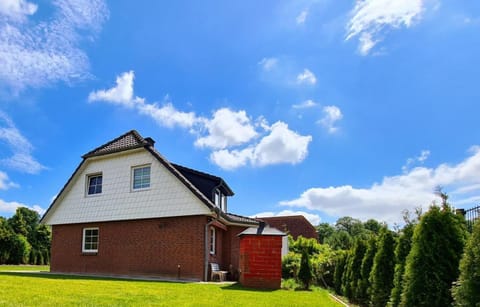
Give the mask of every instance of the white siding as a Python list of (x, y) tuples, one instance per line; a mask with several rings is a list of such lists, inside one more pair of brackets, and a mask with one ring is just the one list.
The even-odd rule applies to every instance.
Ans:
[[(45, 224), (60, 224), (106, 221), (178, 216), (209, 214), (211, 210), (151, 154), (145, 148), (118, 155), (106, 156), (102, 158), (88, 159), (73, 179), (44, 219)], [(151, 163), (151, 186), (148, 190), (132, 191), (132, 167)], [(100, 172), (103, 176), (102, 194), (86, 196), (87, 175)]]

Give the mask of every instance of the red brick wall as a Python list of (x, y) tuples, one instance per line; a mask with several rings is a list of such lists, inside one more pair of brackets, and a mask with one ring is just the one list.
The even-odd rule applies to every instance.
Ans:
[(276, 289), (280, 288), (281, 282), (281, 258), (282, 236), (243, 235), (240, 239), (240, 268), (241, 272), (240, 277), (240, 283), (247, 287)]
[[(182, 217), (110, 222), (63, 225), (56, 225), (52, 227), (51, 272), (92, 273), (107, 274), (154, 275), (177, 278), (178, 270), (177, 266), (181, 265), (180, 278), (203, 280), (204, 270), (204, 234), (207, 217), (203, 216), (194, 216), (190, 217)], [(82, 236), (84, 227), (99, 227), (99, 242), (98, 253), (94, 255), (82, 254)]]
[(246, 227), (234, 226), (229, 226), (228, 231), (224, 233), (223, 238), (223, 258), (221, 266), (223, 270), (231, 271), (229, 277), (232, 280), (238, 280), (239, 276), (239, 261), (240, 243), (240, 239), (238, 236), (238, 234), (246, 229)]

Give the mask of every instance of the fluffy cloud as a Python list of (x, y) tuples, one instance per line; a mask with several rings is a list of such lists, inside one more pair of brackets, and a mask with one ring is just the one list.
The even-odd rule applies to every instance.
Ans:
[(337, 122), (343, 118), (343, 115), (338, 107), (333, 105), (331, 106), (326, 106), (322, 109), (324, 116), (317, 122), (326, 128), (329, 133), (334, 133), (339, 129), (335, 125)]
[(393, 28), (410, 27), (416, 19), (420, 19), (424, 8), (424, 4), (425, 0), (358, 0), (350, 15), (352, 16), (347, 25), (347, 30), (346, 41), (356, 36), (359, 36), (359, 53), (366, 56), (371, 50), (381, 39), (382, 32), (387, 28)]
[(2, 0), (0, 3), (0, 16), (4, 16), (7, 18), (19, 21), (24, 19), (26, 15), (32, 15), (36, 12), (38, 7), (37, 5), (24, 0)]
[(12, 120), (4, 113), (0, 112), (0, 141), (6, 144), (9, 149), (13, 152), (12, 156), (4, 159), (0, 160), (1, 163), (9, 167), (26, 173), (35, 174), (46, 168), (38, 162), (32, 155), (33, 147), (29, 141), (25, 138), (15, 126)]
[(382, 183), (375, 183), (367, 188), (356, 188), (348, 185), (333, 187), (326, 187), (312, 188), (305, 191), (296, 199), (280, 202), (285, 206), (307, 208), (311, 210), (318, 210), (332, 216), (352, 216), (363, 219), (373, 218), (391, 223), (401, 222), (401, 211), (405, 209), (412, 210), (419, 206), (425, 208), (435, 199), (433, 192), (438, 185), (444, 187), (445, 191), (452, 190), (452, 203), (464, 204), (468, 201), (479, 199), (480, 187), (480, 147), (471, 148), (472, 155), (456, 165), (441, 164), (435, 168), (417, 167), (404, 174), (383, 178)]
[(31, 21), (23, 22), (28, 16), (34, 14), (37, 9), (36, 5), (24, 0), (7, 0), (0, 3), (0, 82), (18, 91), (26, 87), (41, 87), (60, 81), (69, 83), (76, 80), (81, 80), (89, 77), (89, 63), (87, 55), (79, 47), (81, 37), (78, 32), (93, 34), (97, 33), (108, 16), (108, 10), (103, 0), (94, 0), (86, 2), (81, 0), (56, 0), (51, 2), (56, 12), (46, 20), (38, 22)]
[(250, 217), (255, 218), (281, 216), (288, 216), (303, 215), (311, 224), (315, 226), (319, 224), (320, 224), (321, 220), (320, 216), (316, 214), (308, 213), (309, 212), (299, 211), (284, 210), (280, 212), (263, 212), (256, 214)]
[(41, 207), (37, 205), (31, 206), (26, 205), (26, 204), (15, 202), (8, 202), (1, 199), (0, 200), (0, 212), (4, 213), (8, 213), (10, 214), (15, 213), (16, 209), (20, 207), (25, 207), (32, 210), (37, 211), (40, 215), (44, 214), (46, 210)]
[(308, 10), (303, 10), (296, 18), (296, 23), (299, 24), (304, 24), (307, 18), (308, 14)]
[(5, 172), (1, 171), (0, 172), (0, 190), (7, 190), (11, 188), (18, 188), (19, 186), (19, 185), (11, 181), (10, 181), (8, 176)]
[(401, 167), (404, 172), (407, 172), (414, 164), (418, 163), (423, 164), (428, 158), (430, 154), (430, 151), (428, 150), (422, 150), (419, 156), (411, 158), (408, 158), (405, 165)]
[(135, 96), (133, 88), (134, 72), (130, 71), (122, 74), (117, 77), (115, 86), (109, 89), (99, 90), (91, 92), (88, 98), (89, 102), (104, 102), (120, 106), (125, 106), (151, 118), (155, 120), (159, 126), (172, 128), (177, 126), (186, 129), (197, 137), (194, 143), (196, 147), (212, 149), (213, 151), (210, 156), (212, 162), (225, 169), (234, 169), (246, 165), (261, 166), (284, 163), (295, 164), (304, 160), (308, 153), (308, 146), (312, 139), (311, 135), (303, 136), (289, 129), (287, 124), (279, 121), (269, 127), (265, 118), (261, 117), (254, 123), (244, 110), (235, 111), (228, 108), (221, 108), (214, 111), (211, 118), (201, 117), (192, 112), (183, 112), (176, 109), (171, 102), (166, 102), (161, 106), (156, 103), (147, 103), (146, 99)]
[(89, 93), (88, 100), (90, 102), (99, 101), (103, 101), (128, 107), (133, 107), (136, 99), (133, 99), (133, 90), (134, 72), (130, 71), (124, 73), (116, 78), (116, 86), (107, 90), (100, 90)]
[(248, 163), (253, 166), (263, 166), (282, 163), (295, 164), (302, 162), (306, 157), (308, 153), (308, 146), (312, 139), (312, 136), (303, 136), (289, 129), (286, 123), (280, 121), (273, 124), (269, 129), (269, 134), (265, 136), (256, 144), (242, 150), (225, 150), (216, 151), (211, 154), (211, 160), (216, 164), (225, 169), (235, 169)]
[(317, 81), (317, 80), (314, 74), (308, 69), (303, 69), (305, 70), (301, 73), (297, 75), (297, 83), (302, 84), (307, 84), (314, 85)]
[(216, 149), (220, 149), (245, 144), (258, 135), (255, 129), (245, 111), (241, 110), (236, 112), (226, 108), (222, 108), (215, 111), (212, 119), (205, 122), (205, 127), (208, 131), (209, 134), (196, 140), (195, 145), (201, 147), (207, 147)]

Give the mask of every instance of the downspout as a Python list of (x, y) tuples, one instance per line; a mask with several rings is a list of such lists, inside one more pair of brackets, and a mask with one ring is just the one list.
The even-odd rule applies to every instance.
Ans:
[[(208, 281), (208, 272), (209, 252), (209, 246), (208, 241), (209, 227), (219, 218), (217, 217), (213, 217), (212, 220), (205, 225), (205, 241), (204, 239), (205, 244), (205, 248), (204, 250), (205, 254), (204, 273), (204, 281)], [(215, 211), (216, 215), (218, 215), (217, 211), (216, 213)]]

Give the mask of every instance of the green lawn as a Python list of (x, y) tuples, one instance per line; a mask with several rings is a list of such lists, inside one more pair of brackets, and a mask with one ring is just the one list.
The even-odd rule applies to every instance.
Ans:
[(80, 305), (99, 306), (97, 305), (124, 306), (132, 305), (139, 306), (151, 305), (164, 306), (303, 306), (342, 306), (333, 300), (325, 290), (317, 289), (310, 291), (289, 291), (285, 290), (265, 291), (246, 289), (238, 285), (160, 282), (156, 281), (141, 281), (56, 275), (27, 272), (8, 272), (12, 271), (42, 271), (49, 268), (44, 266), (0, 266), (0, 306), (35, 306), (46, 305), (51, 306)]

